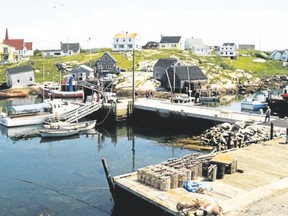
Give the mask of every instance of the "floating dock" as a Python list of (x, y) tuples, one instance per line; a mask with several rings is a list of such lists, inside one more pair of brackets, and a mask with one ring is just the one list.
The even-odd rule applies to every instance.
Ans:
[(172, 188), (165, 191), (144, 183), (137, 178), (137, 172), (127, 174), (113, 177), (106, 173), (110, 178), (112, 186), (113, 196), (116, 206), (119, 201), (121, 207), (129, 202), (127, 206), (134, 206), (128, 201), (128, 197), (147, 204), (137, 205), (137, 211), (142, 212), (147, 210), (146, 205), (152, 206), (155, 209), (148, 215), (157, 215), (160, 211), (166, 215), (181, 215), (176, 206), (178, 203), (192, 205), (197, 199), (203, 202), (218, 202), (222, 208), (224, 213), (230, 212), (259, 199), (271, 194), (276, 191), (288, 188), (288, 145), (283, 137), (277, 139), (250, 145), (246, 147), (220, 154), (226, 158), (232, 158), (237, 160), (237, 172), (232, 172), (224, 174), (220, 179), (210, 181), (200, 176), (193, 181), (201, 182), (206, 184), (213, 188), (213, 190), (204, 194), (189, 192), (182, 187)]

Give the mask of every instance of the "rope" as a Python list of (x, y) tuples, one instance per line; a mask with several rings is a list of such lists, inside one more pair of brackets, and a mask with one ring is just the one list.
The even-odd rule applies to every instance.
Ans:
[(111, 104), (111, 108), (110, 106), (109, 110), (106, 115), (104, 119), (98, 124), (96, 122), (97, 127), (98, 126), (104, 123), (104, 122), (108, 117), (111, 110), (112, 109), (113, 109)]
[(72, 196), (59, 191), (53, 188), (51, 188), (47, 186), (41, 185), (28, 180), (22, 179), (11, 177), (6, 177), (12, 179), (26, 183), (42, 188), (44, 188), (44, 189), (52, 191), (61, 195), (64, 196), (71, 198), (73, 200), (77, 201), (86, 205), (93, 208), (98, 209), (98, 210), (103, 212), (107, 214), (108, 215), (110, 215), (110, 212), (109, 212), (94, 205), (90, 203), (80, 199), (76, 198)]

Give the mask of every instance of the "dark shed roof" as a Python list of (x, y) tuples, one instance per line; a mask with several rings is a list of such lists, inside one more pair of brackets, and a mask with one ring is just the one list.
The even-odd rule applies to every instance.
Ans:
[[(175, 72), (180, 79), (183, 80), (207, 80), (208, 78), (206, 76), (198, 66), (176, 66), (175, 68)], [(171, 68), (169, 68), (169, 70), (174, 70)], [(189, 72), (189, 77), (188, 74), (188, 70)]]
[(166, 69), (172, 65), (173, 65), (179, 60), (175, 58), (160, 58), (156, 63), (154, 66), (155, 67), (161, 67), (165, 69)]
[(179, 43), (181, 39), (181, 36), (162, 36), (160, 43)]
[(25, 72), (33, 71), (33, 68), (29, 65), (25, 65), (27, 66), (21, 66), (12, 68), (5, 70), (10, 74), (15, 74)]

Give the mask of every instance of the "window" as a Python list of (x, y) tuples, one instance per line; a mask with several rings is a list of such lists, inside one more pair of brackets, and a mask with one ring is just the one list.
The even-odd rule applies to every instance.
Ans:
[(31, 81), (33, 81), (33, 78), (31, 77), (28, 79)]
[(17, 79), (17, 83), (20, 83), (20, 81), (21, 80)]
[(118, 38), (117, 37), (116, 42), (118, 42)]
[(131, 38), (129, 38), (129, 42), (131, 42)]
[(124, 45), (123, 44), (119, 44), (119, 48), (122, 49), (124, 49)]
[(127, 47), (131, 49), (133, 46), (132, 44), (128, 44)]

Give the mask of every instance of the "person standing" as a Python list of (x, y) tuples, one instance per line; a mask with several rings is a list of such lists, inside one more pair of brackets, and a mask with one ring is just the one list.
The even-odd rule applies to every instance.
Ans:
[(271, 111), (270, 107), (268, 105), (267, 108), (265, 115), (265, 123), (267, 120), (270, 121)]

